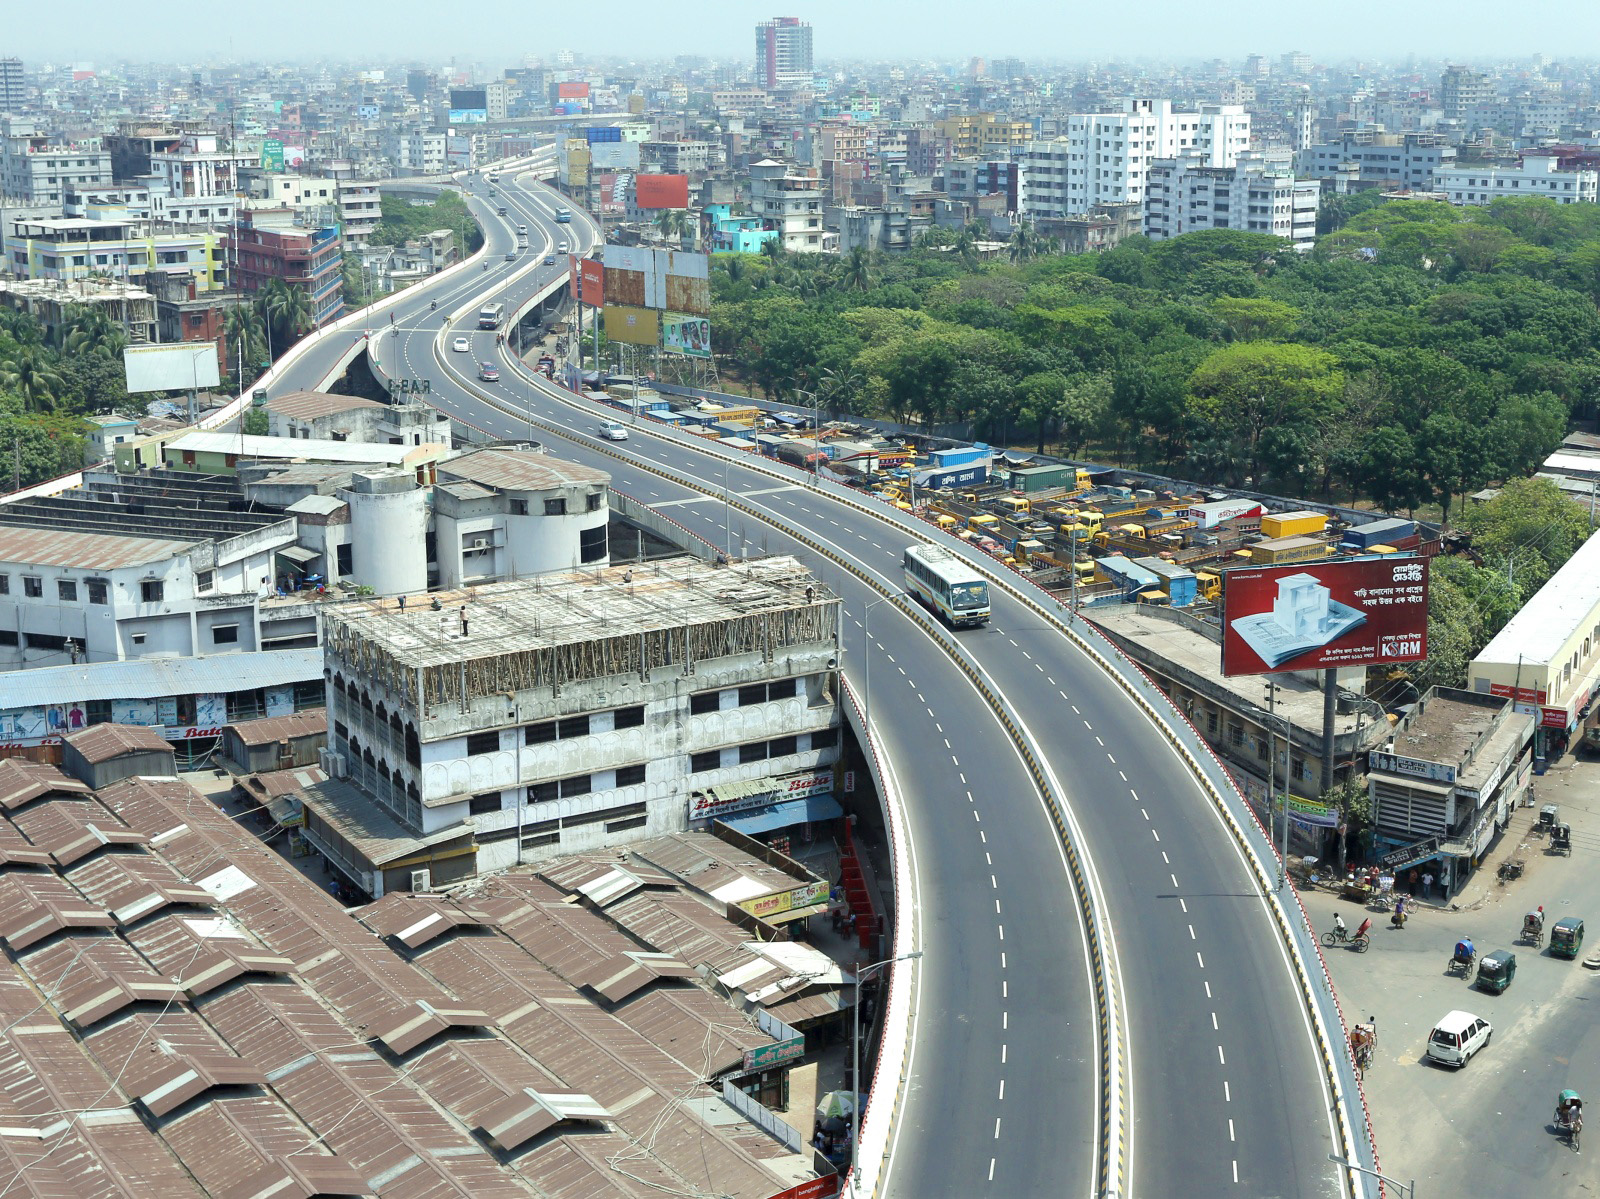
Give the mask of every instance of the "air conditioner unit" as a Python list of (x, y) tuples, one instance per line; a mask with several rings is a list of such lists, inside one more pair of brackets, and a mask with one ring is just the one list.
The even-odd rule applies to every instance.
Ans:
[(410, 891), (415, 892), (427, 892), (431, 887), (431, 869), (424, 868), (424, 869), (410, 871)]
[(345, 779), (348, 773), (345, 755), (339, 753), (330, 754), (330, 768), (329, 772), (335, 779)]
[(489, 548), (490, 544), (489, 538), (485, 537), (477, 537), (472, 540), (471, 548), (476, 549), (484, 549)]
[(332, 776), (332, 760), (334, 753), (329, 749), (325, 747), (318, 749), (318, 765), (325, 775)]

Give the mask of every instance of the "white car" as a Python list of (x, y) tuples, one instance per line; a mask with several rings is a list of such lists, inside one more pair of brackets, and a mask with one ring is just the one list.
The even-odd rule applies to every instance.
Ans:
[(1429, 1059), (1458, 1068), (1464, 1067), (1473, 1055), (1490, 1043), (1493, 1029), (1489, 1022), (1464, 1011), (1454, 1010), (1443, 1016), (1430, 1033), (1425, 1053)]
[(610, 441), (624, 441), (628, 439), (628, 432), (625, 426), (618, 422), (610, 421), (599, 426), (598, 433), (601, 438)]
[(452, 343), (452, 350), (456, 352), (469, 352), (471, 347), (469, 338), (464, 336), (457, 336)]

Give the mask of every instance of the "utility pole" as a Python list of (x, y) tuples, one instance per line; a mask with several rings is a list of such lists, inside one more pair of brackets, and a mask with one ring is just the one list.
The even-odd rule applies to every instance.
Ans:
[[(1280, 892), (1286, 883), (1287, 873), (1289, 821), (1287, 799), (1287, 779), (1281, 809), (1276, 808), (1276, 744), (1277, 722), (1275, 712), (1275, 703), (1277, 684), (1269, 679), (1266, 684), (1269, 713), (1269, 794), (1268, 799), (1269, 813), (1275, 813), (1281, 822), (1281, 839), (1280, 868), (1277, 888)], [(1286, 735), (1286, 751), (1289, 744)]]

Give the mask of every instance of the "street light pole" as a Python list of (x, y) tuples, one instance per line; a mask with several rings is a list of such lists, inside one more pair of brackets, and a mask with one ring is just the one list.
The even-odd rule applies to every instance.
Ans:
[[(1275, 700), (1277, 684), (1270, 680), (1266, 683), (1269, 711), (1269, 812), (1273, 812), (1276, 787), (1276, 731)], [(1281, 840), (1280, 867), (1276, 889), (1281, 891), (1286, 883), (1288, 852), (1288, 787), (1286, 778), (1282, 807), (1279, 817), (1281, 824)], [(1285, 729), (1286, 758), (1292, 757), (1287, 733)]]
[(923, 951), (915, 950), (906, 954), (881, 960), (856, 969), (854, 990), (852, 1050), (851, 1131), (850, 1139), (851, 1161), (851, 1195), (856, 1195), (856, 1172), (859, 1165), (858, 1154), (859, 1115), (861, 1090), (860, 1070), (860, 1015), (862, 983), (866, 975), (883, 967), (899, 961), (918, 959), (923, 956)]
[(1351, 1170), (1374, 1177), (1399, 1189), (1404, 1192), (1403, 1199), (1415, 1199), (1415, 1182), (1404, 1183), (1383, 1174), (1376, 1170), (1362, 1166), (1333, 1154), (1328, 1154), (1328, 1160)]
[(907, 593), (903, 591), (896, 591), (869, 602), (863, 609), (863, 623), (865, 643), (863, 649), (864, 656), (863, 705), (863, 722), (866, 736), (869, 741), (871, 734), (870, 723), (871, 693), (870, 670), (871, 657), (870, 616), (872, 608), (884, 602), (905, 597)]

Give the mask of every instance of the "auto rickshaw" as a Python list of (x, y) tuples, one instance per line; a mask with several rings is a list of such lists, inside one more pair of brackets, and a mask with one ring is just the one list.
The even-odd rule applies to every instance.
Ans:
[(1548, 834), (1555, 824), (1559, 822), (1559, 805), (1553, 804), (1546, 804), (1541, 807), (1536, 830)]
[(1566, 917), (1555, 922), (1550, 931), (1550, 955), (1573, 959), (1579, 956), (1584, 936), (1584, 922), (1580, 917)]
[(1516, 972), (1516, 957), (1510, 950), (1497, 950), (1480, 958), (1475, 985), (1478, 989), (1498, 994), (1503, 992), (1511, 984)]
[(1571, 854), (1571, 843), (1570, 826), (1564, 822), (1558, 822), (1551, 826), (1549, 847), (1552, 852)]

